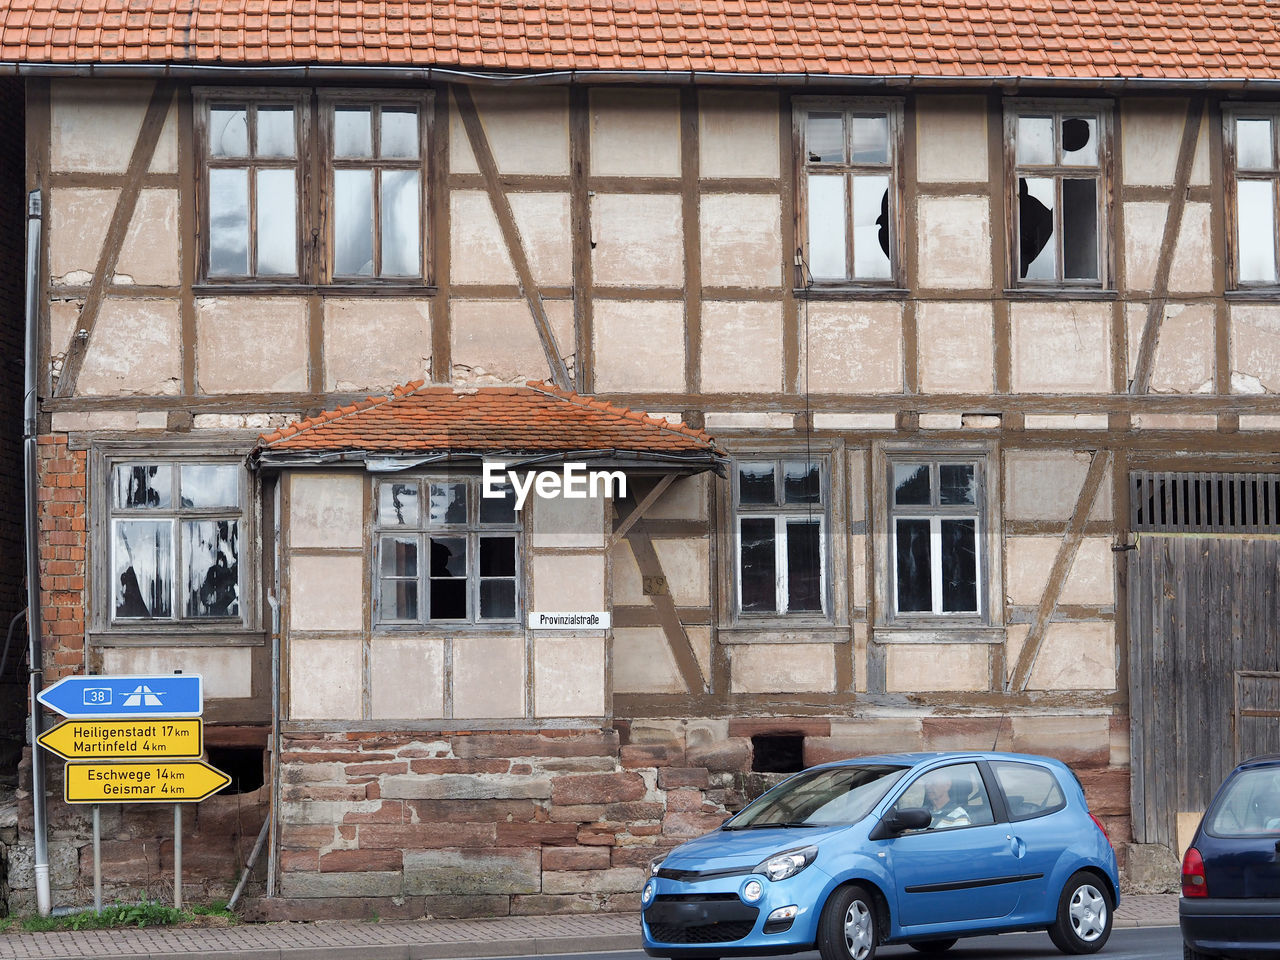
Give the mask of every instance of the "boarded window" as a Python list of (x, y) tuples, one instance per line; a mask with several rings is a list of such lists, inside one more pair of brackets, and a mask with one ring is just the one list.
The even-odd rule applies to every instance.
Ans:
[(825, 472), (821, 463), (805, 458), (737, 462), (734, 470), (739, 611), (744, 614), (822, 614), (826, 611)]
[(1280, 115), (1273, 110), (1261, 110), (1255, 113), (1252, 108), (1227, 111), (1227, 142), (1234, 187), (1228, 189), (1228, 196), (1234, 203), (1235, 220), (1233, 264), (1237, 286), (1269, 286), (1278, 283), (1277, 228), (1277, 183), (1280, 179), (1280, 165), (1277, 161), (1277, 137), (1280, 133)]

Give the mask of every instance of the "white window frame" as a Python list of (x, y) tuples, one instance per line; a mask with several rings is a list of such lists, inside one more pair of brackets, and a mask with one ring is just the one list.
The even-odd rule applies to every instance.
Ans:
[[(1280, 103), (1229, 103), (1223, 105), (1223, 141), (1225, 176), (1224, 193), (1227, 216), (1227, 234), (1229, 274), (1229, 289), (1255, 292), (1274, 293), (1280, 291), (1280, 143)], [(1244, 245), (1240, 235), (1240, 215), (1239, 188), (1241, 181), (1266, 181), (1272, 185), (1272, 260), (1274, 280), (1241, 280), (1241, 256)], [(1242, 120), (1268, 120), (1272, 125), (1273, 162), (1270, 169), (1240, 170), (1237, 139), (1237, 121)]]

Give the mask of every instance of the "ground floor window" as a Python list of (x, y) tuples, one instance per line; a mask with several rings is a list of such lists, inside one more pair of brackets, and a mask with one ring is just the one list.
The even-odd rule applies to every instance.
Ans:
[(737, 548), (737, 573), (739, 612), (749, 614), (825, 613), (826, 606), (826, 560), (825, 471), (822, 463), (804, 457), (766, 460), (742, 460), (734, 468), (735, 537)]

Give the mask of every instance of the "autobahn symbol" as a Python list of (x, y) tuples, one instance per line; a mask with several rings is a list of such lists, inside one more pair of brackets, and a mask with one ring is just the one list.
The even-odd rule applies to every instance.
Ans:
[(203, 699), (202, 678), (198, 675), (173, 674), (148, 676), (77, 675), (65, 677), (39, 693), (37, 699), (48, 708), (72, 719), (96, 719), (144, 717), (198, 717), (202, 713)]
[(200, 758), (203, 752), (202, 719), (160, 719), (110, 720), (68, 720), (40, 734), (36, 740), (48, 750), (66, 760), (107, 759), (129, 759)]
[(124, 761), (67, 763), (65, 767), (64, 798), (67, 803), (131, 803), (142, 802), (187, 803), (200, 801), (228, 786), (232, 781), (228, 775), (200, 760), (130, 762)]

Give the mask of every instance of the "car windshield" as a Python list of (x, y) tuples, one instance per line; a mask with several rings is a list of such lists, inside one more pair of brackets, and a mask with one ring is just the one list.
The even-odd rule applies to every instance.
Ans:
[(813, 827), (851, 824), (863, 818), (904, 773), (906, 768), (887, 765), (864, 765), (825, 768), (803, 772), (789, 779), (751, 803), (723, 827), (727, 831), (781, 826), (796, 827)]
[(1230, 780), (1206, 818), (1206, 828), (1210, 834), (1222, 837), (1240, 837), (1269, 835), (1280, 836), (1280, 767), (1264, 767), (1244, 770)]

